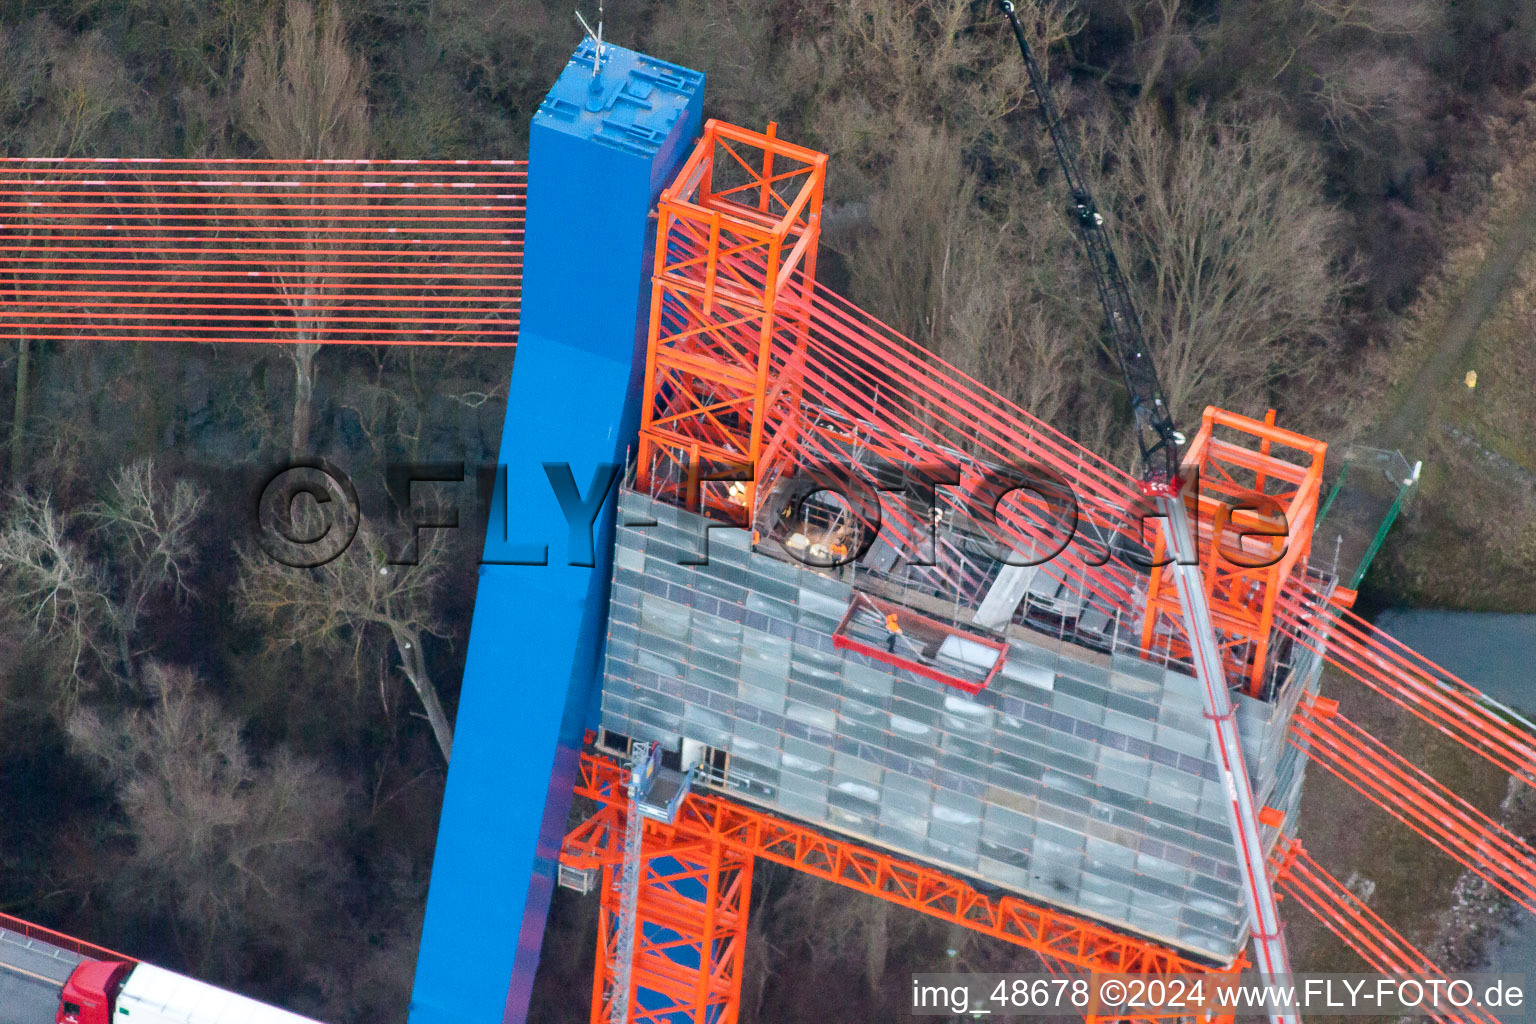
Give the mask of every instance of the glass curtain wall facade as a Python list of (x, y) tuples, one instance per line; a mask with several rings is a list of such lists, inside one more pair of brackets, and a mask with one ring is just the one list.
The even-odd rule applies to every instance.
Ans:
[[(627, 488), (621, 493), (600, 723), (608, 736), (658, 741), (692, 759), (708, 753), (714, 785), (773, 810), (1224, 962), (1238, 954), (1247, 937), (1239, 874), (1198, 683), (1190, 674), (1123, 653), (1102, 653), (1013, 624), (1006, 630), (1004, 660), (989, 684), (975, 695), (833, 643), (855, 591), (840, 575), (751, 548), (746, 530), (709, 528), (700, 517)], [(1256, 801), (1284, 812), (1286, 833), (1293, 832), (1304, 761), (1286, 739), (1298, 694), (1315, 686), (1321, 663), (1307, 653), (1297, 658), (1271, 704), (1234, 695)]]

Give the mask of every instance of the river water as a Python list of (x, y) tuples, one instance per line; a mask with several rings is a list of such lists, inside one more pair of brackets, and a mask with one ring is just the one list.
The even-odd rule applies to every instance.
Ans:
[[(1536, 615), (1407, 610), (1385, 612), (1378, 616), (1375, 624), (1493, 698), (1536, 720)], [(1483, 970), (1498, 973), (1529, 973), (1536, 968), (1536, 915), (1521, 913), (1489, 951)]]

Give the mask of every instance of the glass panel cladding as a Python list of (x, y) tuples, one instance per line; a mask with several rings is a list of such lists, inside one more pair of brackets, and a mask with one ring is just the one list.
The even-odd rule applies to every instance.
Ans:
[(1104, 726), (1107, 731), (1123, 736), (1135, 738), (1150, 742), (1154, 739), (1156, 728), (1155, 722), (1149, 717), (1142, 717), (1109, 707), (1105, 710)]
[[(1227, 959), (1239, 951), (1245, 917), (1230, 834), (1196, 680), (1118, 653), (1111, 657), (1013, 629), (1002, 665), (985, 690), (975, 696), (833, 644), (832, 637), (854, 594), (841, 576), (793, 563), (766, 544), (753, 552), (744, 530), (710, 530), (710, 559), (700, 567), (675, 564), (698, 550), (699, 519), (627, 491), (621, 499), (628, 519), (655, 518), (659, 526), (617, 530), (601, 724), (615, 733), (677, 746), (683, 736), (727, 751), (726, 789), (789, 817), (832, 827), (882, 847), (1167, 941), (1201, 955)], [(1250, 770), (1276, 806), (1293, 814), (1302, 763), (1283, 740), (1291, 705), (1249, 704), (1238, 712), (1256, 760)], [(1288, 684), (1282, 698), (1308, 683)]]
[(729, 748), (733, 754), (771, 768), (779, 768), (782, 755), (780, 738), (775, 732), (739, 720), (734, 722), (734, 738), (721, 745)]
[(1056, 677), (1055, 672), (1050, 668), (1033, 664), (1023, 659), (1010, 656), (1005, 661), (999, 672), (1000, 677), (1035, 689), (1048, 692), (1054, 689)]

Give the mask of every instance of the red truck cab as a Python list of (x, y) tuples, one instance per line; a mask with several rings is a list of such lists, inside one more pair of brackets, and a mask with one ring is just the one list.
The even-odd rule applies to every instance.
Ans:
[(101, 961), (85, 960), (76, 968), (65, 983), (56, 1017), (56, 1024), (111, 1024), (114, 1000), (124, 980), (133, 968), (133, 964), (115, 961)]

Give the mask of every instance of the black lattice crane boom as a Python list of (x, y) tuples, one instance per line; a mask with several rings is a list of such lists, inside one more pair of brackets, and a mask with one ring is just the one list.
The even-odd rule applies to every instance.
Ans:
[[(1174, 578), (1196, 675), (1202, 687), (1206, 716), (1209, 722), (1251, 921), (1256, 967), (1272, 984), (1290, 975), (1289, 960), (1259, 830), (1253, 792), (1236, 727), (1235, 716), (1198, 559), (1197, 537), (1190, 529), (1179, 472), (1179, 451), (1184, 439), (1175, 428), (1126, 283), (1096, 205), (1077, 168), (1074, 147), (1055, 106), (1049, 84), (1033, 56), (1011, 0), (998, 0), (998, 5), (1011, 24), (1045, 123), (1070, 190), (1076, 222), (1088, 251), (1112, 343), (1130, 395), (1142, 451), (1142, 489), (1157, 499), (1168, 549), (1174, 558), (1168, 567)], [(1269, 1014), (1272, 1024), (1301, 1024), (1298, 1014), (1285, 1007), (1272, 1007)]]
[(1175, 426), (1145, 339), (1126, 280), (1114, 252), (1103, 218), (1077, 166), (1075, 149), (1055, 105), (1048, 82), (1033, 55), (1011, 0), (999, 0), (999, 7), (1011, 23), (1044, 122), (1072, 198), (1074, 218), (1088, 254), (1113, 350), (1127, 387), (1137, 427), (1144, 487), (1151, 493), (1172, 493), (1178, 490), (1179, 450), (1185, 439)]

